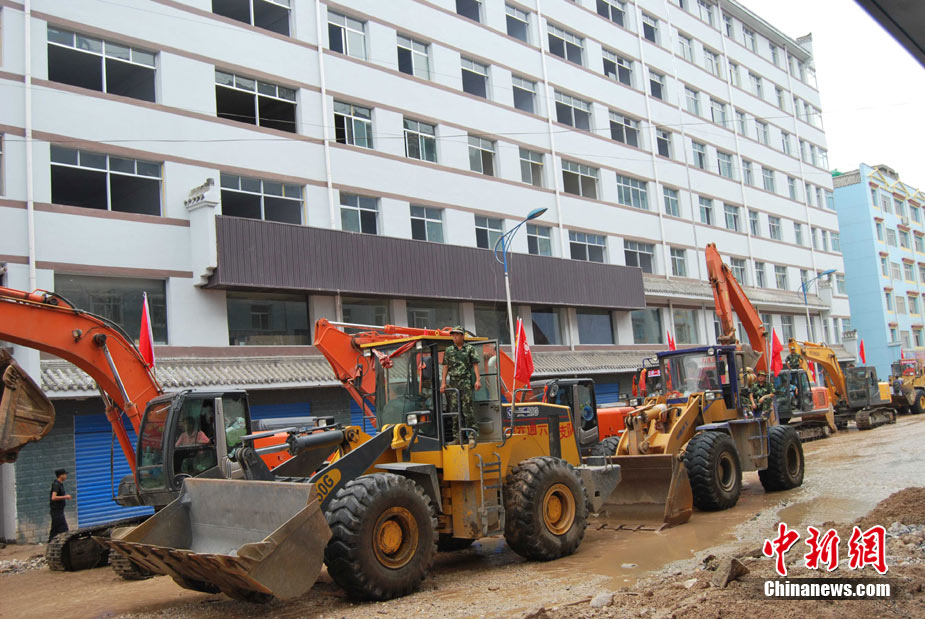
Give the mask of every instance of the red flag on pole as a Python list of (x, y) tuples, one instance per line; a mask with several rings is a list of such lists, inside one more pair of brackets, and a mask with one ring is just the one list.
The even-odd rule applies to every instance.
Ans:
[(677, 349), (676, 348), (675, 342), (670, 332), (666, 330), (667, 337), (669, 350), (673, 351)]
[(153, 346), (153, 335), (150, 317), (148, 299), (145, 291), (143, 298), (143, 308), (142, 312), (139, 345), (139, 349), (144, 360), (149, 368), (153, 368), (155, 364), (155, 360)]
[(530, 348), (527, 342), (522, 320), (518, 319), (516, 339), (517, 341), (515, 357), (515, 367), (516, 365), (515, 379), (522, 382), (529, 383), (534, 371), (534, 365)]
[(815, 363), (811, 362), (808, 365), (812, 380), (813, 383), (816, 383), (816, 378)]
[(862, 364), (866, 364), (866, 359), (864, 343), (863, 339), (860, 340), (859, 353), (860, 359), (862, 363)]
[(783, 367), (783, 362), (781, 358), (781, 353), (783, 352), (784, 348), (776, 333), (776, 329), (772, 329), (771, 371), (773, 376), (775, 376), (780, 372)]
[(633, 373), (632, 384), (632, 396), (635, 397), (638, 395), (637, 379), (637, 375)]

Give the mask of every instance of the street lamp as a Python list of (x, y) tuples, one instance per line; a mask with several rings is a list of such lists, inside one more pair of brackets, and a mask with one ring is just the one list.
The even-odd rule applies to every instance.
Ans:
[(515, 354), (514, 347), (515, 337), (509, 279), (509, 273), (508, 256), (510, 252), (511, 241), (520, 227), (526, 222), (537, 218), (543, 215), (547, 210), (547, 208), (537, 208), (530, 211), (527, 216), (510, 230), (499, 237), (494, 246), (494, 254), (497, 261), (503, 265), (507, 307), (507, 312), (509, 325), (511, 349), (513, 358)]
[(807, 290), (810, 284), (822, 277), (835, 273), (837, 269), (829, 269), (819, 273), (816, 277), (802, 282), (801, 286), (803, 297), (807, 323), (807, 339), (812, 342), (815, 338), (812, 336), (811, 327), (811, 322), (807, 298)]

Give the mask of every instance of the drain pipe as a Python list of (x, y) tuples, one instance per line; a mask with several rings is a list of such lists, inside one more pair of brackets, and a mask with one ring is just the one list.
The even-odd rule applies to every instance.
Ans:
[(31, 24), (31, 0), (24, 0), (24, 74), (25, 86), (24, 91), (25, 149), (26, 200), (27, 214), (27, 222), (29, 290), (37, 290), (35, 227), (33, 169), (32, 102)]
[(315, 0), (316, 35), (318, 59), (319, 77), (322, 118), (323, 146), (325, 165), (325, 172), (329, 211), (330, 227), (335, 230), (340, 229), (339, 222), (335, 205), (331, 164), (327, 99), (324, 60), (324, 52), (322, 36), (321, 15), (321, 0)]

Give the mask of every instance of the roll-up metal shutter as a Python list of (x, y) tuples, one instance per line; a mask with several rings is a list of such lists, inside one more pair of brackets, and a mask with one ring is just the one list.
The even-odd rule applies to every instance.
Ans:
[(250, 405), (250, 415), (252, 420), (271, 418), (283, 418), (311, 416), (311, 406), (310, 402), (300, 402), (298, 403), (255, 405)]
[(621, 392), (620, 388), (620, 384), (616, 382), (612, 383), (599, 383), (595, 382), (595, 391), (596, 401), (599, 406), (609, 403), (619, 401)]

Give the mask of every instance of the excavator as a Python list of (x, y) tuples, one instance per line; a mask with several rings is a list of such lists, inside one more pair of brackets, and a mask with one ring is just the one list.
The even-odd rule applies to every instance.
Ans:
[[(77, 308), (60, 295), (45, 291), (27, 292), (0, 287), (0, 340), (28, 347), (66, 359), (91, 376), (98, 385), (115, 438), (133, 474), (120, 480), (116, 502), (122, 505), (163, 507), (179, 496), (183, 480), (192, 476), (229, 477), (239, 475), (226, 456), (252, 428), (245, 391), (207, 392), (187, 390), (167, 395), (132, 341), (119, 326), (106, 319)], [(0, 350), (0, 462), (14, 462), (21, 448), (45, 436), (54, 425), (54, 407), (43, 392), (6, 351)], [(137, 524), (147, 516), (143, 516), (74, 530), (58, 535), (46, 545), (46, 559), (52, 570), (73, 571), (107, 563), (125, 579), (138, 579), (150, 576), (117, 554), (108, 555), (90, 538), (110, 533), (114, 527)], [(161, 441), (164, 436), (173, 436), (186, 424), (191, 424), (209, 438), (208, 444), (177, 444), (179, 434), (171, 441)], [(282, 465), (288, 456), (268, 453), (267, 465)], [(126, 423), (138, 434), (137, 449), (130, 439)], [(312, 418), (302, 418), (302, 424), (315, 423)], [(226, 432), (217, 432), (217, 426), (222, 425)]]
[[(439, 388), (440, 360), (452, 340), (449, 330), (348, 324), (317, 320), (314, 344), (330, 363), (337, 377), (366, 414), (363, 427), (334, 425), (307, 433), (294, 428), (280, 445), (258, 449), (251, 444), (264, 434), (245, 435), (231, 458), (243, 468), (243, 480), (186, 478), (180, 497), (141, 525), (101, 541), (147, 570), (170, 575), (181, 586), (202, 591), (221, 591), (235, 598), (253, 601), (301, 596), (312, 586), (324, 562), (331, 577), (351, 598), (381, 600), (403, 596), (417, 589), (430, 570), (437, 549), (460, 549), (485, 536), (504, 536), (508, 546), (528, 560), (549, 560), (573, 554), (580, 545), (590, 512), (599, 510), (620, 481), (620, 468), (600, 456), (582, 455), (600, 439), (595, 402), (579, 397), (578, 384), (560, 384), (556, 390), (572, 389), (571, 406), (552, 403), (549, 388), (544, 399), (530, 401), (531, 386), (514, 380), (513, 365), (494, 340), (470, 336), (465, 339), (477, 351), (482, 384), (473, 394), (475, 427), (466, 427), (455, 398), (445, 398)], [(289, 474), (267, 468), (257, 454), (285, 450), (292, 456)]]
[[(753, 367), (756, 372), (769, 369), (768, 335), (759, 314), (750, 301), (729, 267), (723, 261), (715, 244), (710, 242), (705, 250), (707, 268), (715, 303), (715, 312), (719, 320), (721, 332), (717, 339), (718, 343), (736, 345), (743, 351), (747, 366)], [(774, 408), (779, 422), (793, 426), (803, 442), (827, 437), (838, 431), (827, 388), (813, 387), (809, 380), (807, 367), (798, 370), (784, 369), (775, 378)], [(737, 315), (747, 334), (750, 346), (740, 344), (737, 338), (733, 312)], [(740, 382), (745, 379), (744, 370), (739, 377)]]
[(876, 367), (870, 366), (853, 367), (843, 370), (833, 350), (823, 344), (789, 339), (788, 344), (789, 351), (800, 356), (802, 371), (808, 371), (807, 362), (814, 362), (822, 367), (825, 383), (831, 399), (834, 403), (834, 415), (836, 423), (841, 429), (846, 428), (849, 421), (854, 421), (859, 430), (867, 430), (883, 425), (895, 422), (896, 412), (892, 402), (889, 383), (878, 381)]

